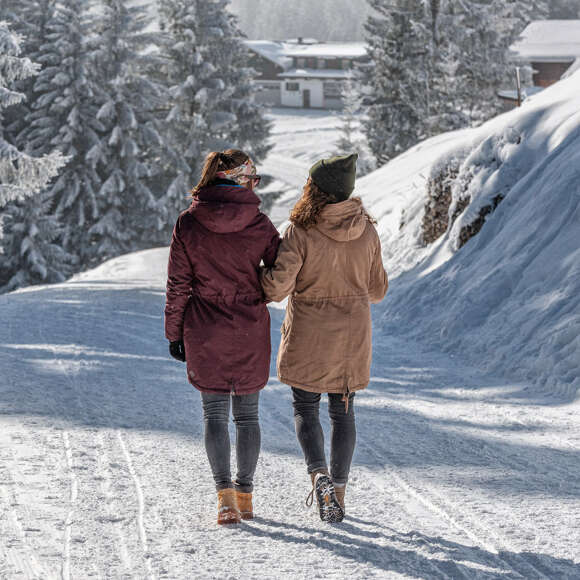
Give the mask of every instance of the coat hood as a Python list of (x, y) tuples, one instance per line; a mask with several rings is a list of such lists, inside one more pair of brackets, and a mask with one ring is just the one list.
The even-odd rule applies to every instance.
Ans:
[(215, 233), (222, 234), (239, 232), (247, 228), (259, 215), (260, 200), (253, 191), (240, 186), (225, 184), (219, 184), (206, 187), (200, 190), (194, 199), (188, 211), (192, 214), (195, 219), (207, 229)]
[(368, 222), (368, 217), (359, 198), (354, 198), (346, 201), (325, 206), (320, 215), (316, 228), (322, 233), (333, 240), (341, 242), (345, 242), (357, 239), (362, 236)]

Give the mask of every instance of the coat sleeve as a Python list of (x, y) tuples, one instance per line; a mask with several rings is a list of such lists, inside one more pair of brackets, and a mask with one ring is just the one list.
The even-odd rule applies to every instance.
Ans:
[(375, 248), (371, 266), (369, 290), (369, 296), (371, 303), (377, 303), (383, 300), (388, 290), (388, 276), (383, 265), (380, 239), (379, 239), (377, 234)]
[(297, 277), (302, 267), (304, 259), (304, 247), (296, 228), (294, 225), (290, 225), (285, 233), (279, 248), (277, 258), (273, 267), (261, 269), (261, 282), (266, 298), (271, 301), (279, 302), (292, 293), (295, 287)]
[(170, 248), (168, 267), (168, 277), (166, 289), (165, 324), (165, 335), (168, 340), (173, 341), (181, 340), (183, 336), (184, 313), (189, 299), (191, 295), (194, 278), (193, 267), (187, 255), (181, 235), (181, 217), (177, 222), (173, 232)]
[(275, 227), (265, 215), (265, 219), (268, 220), (269, 228), (269, 240), (266, 248), (262, 257), (262, 259), (266, 268), (272, 268), (275, 263), (281, 241), (281, 239), (278, 231)]

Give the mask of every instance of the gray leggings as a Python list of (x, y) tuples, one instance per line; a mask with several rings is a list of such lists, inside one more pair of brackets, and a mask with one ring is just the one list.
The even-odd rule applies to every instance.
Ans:
[[(329, 394), (329, 413), (331, 424), (330, 475), (335, 484), (346, 484), (347, 482), (356, 442), (356, 429), (354, 409), (354, 393), (349, 396), (348, 413), (341, 394)], [(292, 388), (295, 423), (295, 427), (298, 439), (303, 451), (307, 465), (308, 473), (327, 469), (327, 465), (324, 448), (324, 436), (319, 417), (319, 406), (321, 395), (296, 388)]]
[[(253, 492), (253, 479), (260, 451), (261, 435), (258, 415), (259, 401), (259, 392), (251, 395), (234, 395), (226, 394), (222, 395), (205, 393), (201, 393), (203, 409), (205, 430), (205, 448), (212, 471), (217, 490), (236, 487), (241, 492)], [(233, 403), (233, 412), (236, 434), (237, 476), (235, 482), (232, 482), (230, 463), (230, 439), (228, 430), (230, 409), (230, 399)]]

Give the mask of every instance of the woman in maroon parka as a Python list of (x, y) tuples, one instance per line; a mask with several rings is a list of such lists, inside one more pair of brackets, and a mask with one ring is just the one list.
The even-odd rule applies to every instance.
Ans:
[[(270, 319), (258, 275), (261, 262), (268, 267), (273, 266), (280, 241), (278, 231), (259, 209), (260, 200), (252, 190), (261, 181), (249, 156), (237, 150), (211, 153), (207, 156), (199, 184), (193, 189), (193, 203), (177, 220), (170, 247), (165, 315), (165, 334), (170, 343), (170, 353), (174, 358), (186, 362), (189, 382), (201, 392), (205, 429), (205, 446), (218, 493), (218, 523), (235, 523), (253, 517), (252, 504), (253, 479), (260, 448), (260, 428), (258, 420), (259, 392), (268, 382), (270, 362)], [(228, 430), (230, 401), (236, 426), (237, 478), (232, 482), (230, 467), (230, 443)]]

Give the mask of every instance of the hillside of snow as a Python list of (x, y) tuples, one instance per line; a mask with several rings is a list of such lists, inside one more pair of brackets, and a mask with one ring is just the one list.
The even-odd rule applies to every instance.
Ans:
[[(521, 108), (502, 115), (478, 128), (445, 134), (425, 141), (359, 182), (356, 190), (379, 223), (385, 261), (392, 280), (389, 296), (380, 309), (380, 327), (384, 333), (417, 339), (434, 347), (461, 354), (486, 371), (504, 373), (573, 398), (580, 388), (580, 72), (526, 101)], [(430, 189), (439, 176), (450, 192), (449, 225), (441, 236), (430, 243), (424, 242), (424, 219)], [(477, 235), (468, 236), (474, 225), (481, 228)]]

